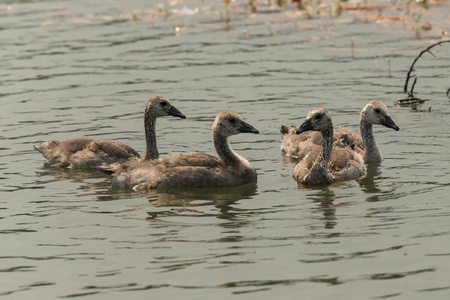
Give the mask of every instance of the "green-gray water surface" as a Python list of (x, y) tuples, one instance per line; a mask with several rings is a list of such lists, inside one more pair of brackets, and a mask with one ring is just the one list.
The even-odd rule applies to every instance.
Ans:
[[(298, 11), (291, 3), (282, 9), (258, 1), (258, 13), (249, 13), (244, 0), (231, 1), (227, 17), (223, 1), (201, 1), (85, 0), (75, 1), (37, 0), (33, 1), (1, 1), (0, 10), (0, 296), (15, 299), (44, 299), (67, 298), (94, 299), (313, 299), (448, 299), (450, 292), (450, 120), (450, 101), (445, 93), (450, 86), (450, 42), (433, 48), (433, 56), (427, 52), (416, 64), (416, 96), (431, 100), (416, 109), (395, 107), (393, 102), (406, 96), (401, 92), (409, 66), (420, 51), (449, 35), (450, 9), (447, 1), (431, 5), (428, 11), (413, 3), (409, 9), (399, 0), (398, 7), (372, 11), (344, 10), (338, 19), (333, 1), (309, 7), (309, 15)], [(188, 119), (162, 118), (157, 121), (158, 145), (161, 156), (190, 151), (215, 152), (211, 142), (211, 124), (218, 111), (234, 110), (260, 131), (259, 135), (242, 134), (231, 138), (232, 147), (256, 168), (258, 183), (226, 189), (155, 191), (141, 194), (113, 186), (97, 171), (52, 169), (32, 145), (51, 139), (61, 140), (82, 137), (123, 141), (143, 153), (145, 145), (142, 113), (148, 99), (157, 93), (170, 99)], [(381, 164), (369, 166), (367, 177), (320, 188), (299, 187), (292, 177), (295, 162), (281, 156), (279, 126), (301, 124), (309, 110), (323, 106), (331, 113), (336, 127), (347, 127), (358, 132), (359, 111), (372, 98), (384, 102), (401, 131), (375, 126), (375, 135), (384, 159)], [(371, 5), (390, 4), (384, 1), (367, 2)]]

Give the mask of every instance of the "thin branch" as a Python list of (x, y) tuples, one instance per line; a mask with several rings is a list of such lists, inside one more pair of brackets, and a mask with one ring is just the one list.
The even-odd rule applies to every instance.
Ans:
[(445, 41), (441, 41), (430, 46), (424, 50), (421, 51), (419, 55), (415, 58), (407, 74), (406, 83), (405, 81), (404, 89), (404, 93), (407, 93), (409, 80), (412, 76), (411, 74), (414, 69), (414, 66), (415, 64), (422, 55), (427, 52), (434, 56), (434, 54), (430, 52), (431, 48), (432, 48), (438, 45), (440, 45), (444, 43), (450, 42), (450, 40), (443, 40)]
[(414, 89), (415, 86), (417, 81), (417, 77), (416, 76), (412, 85), (411, 90), (409, 94), (409, 97), (414, 98), (414, 91), (413, 93)]
[(432, 52), (428, 50), (427, 52), (429, 53), (434, 57), (436, 57)]

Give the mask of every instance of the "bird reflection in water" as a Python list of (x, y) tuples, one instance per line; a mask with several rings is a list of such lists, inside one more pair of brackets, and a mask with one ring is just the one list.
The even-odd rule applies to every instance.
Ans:
[(324, 224), (325, 229), (332, 229), (336, 226), (337, 222), (336, 213), (336, 207), (338, 206), (333, 203), (336, 198), (335, 192), (328, 187), (330, 186), (315, 186), (313, 187), (300, 185), (300, 188), (303, 189), (312, 191), (313, 193), (307, 195), (307, 198), (312, 200), (319, 205), (318, 206), (317, 209), (314, 209), (314, 212), (318, 212), (322, 214), (321, 220), (325, 220), (325, 226)]
[(377, 180), (381, 174), (380, 163), (372, 163), (367, 165), (366, 174), (363, 178), (357, 180), (363, 192), (368, 194), (373, 193), (378, 193), (382, 191), (378, 188)]
[[(79, 184), (77, 190), (87, 190), (92, 191), (95, 193), (99, 190), (107, 188), (111, 185), (108, 181), (104, 180), (104, 176), (96, 170), (86, 169), (73, 169), (53, 168), (50, 164), (46, 163), (37, 171), (36, 171), (38, 179), (35, 182), (40, 185), (46, 186), (47, 184), (60, 181), (68, 181)], [(48, 176), (51, 178), (44, 178)]]
[[(207, 188), (177, 188), (162, 190), (152, 190), (147, 193), (149, 202), (154, 207), (174, 207), (193, 208), (203, 206), (215, 206), (219, 211), (215, 214), (217, 218), (229, 220), (235, 219), (236, 215), (243, 214), (240, 210), (233, 206), (233, 204), (240, 200), (253, 198), (257, 193), (257, 185), (256, 181), (251, 183), (235, 187)], [(162, 214), (167, 214), (167, 212), (159, 211), (148, 211), (149, 219), (157, 218)], [(204, 215), (204, 211), (197, 211), (203, 215)]]
[(392, 178), (384, 177), (382, 176), (382, 172), (381, 163), (372, 163), (367, 165), (366, 175), (362, 178), (357, 180), (362, 190), (367, 196), (366, 201), (371, 202), (375, 202), (385, 200), (390, 198), (390, 195), (395, 192), (395, 188), (386, 189), (386, 186), (380, 187), (388, 179), (392, 180)]

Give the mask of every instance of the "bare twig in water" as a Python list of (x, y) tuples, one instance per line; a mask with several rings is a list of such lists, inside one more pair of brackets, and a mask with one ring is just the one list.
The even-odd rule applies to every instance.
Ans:
[(411, 90), (409, 94), (409, 96), (414, 97), (413, 91), (415, 86), (417, 82), (417, 76), (416, 78), (415, 76), (414, 81), (412, 85)]
[(396, 106), (401, 107), (410, 107), (414, 109), (417, 109), (417, 106), (426, 102), (427, 101), (431, 101), (428, 99), (422, 99), (414, 97), (409, 96), (409, 97), (405, 99), (397, 100), (395, 103)]
[(417, 109), (417, 108), (419, 104), (423, 104), (425, 102), (430, 100), (428, 99), (423, 99), (415, 97), (413, 93), (414, 88), (417, 82), (417, 77), (415, 77), (412, 86), (410, 93), (408, 93), (408, 97), (404, 99), (398, 100), (396, 101), (395, 105), (401, 107), (410, 107), (413, 109)]
[(446, 93), (448, 97), (449, 99), (450, 97), (450, 88), (449, 88)]
[[(414, 66), (415, 64), (422, 55), (427, 52), (434, 56), (434, 55), (430, 50), (434, 47), (438, 45), (440, 45), (444, 43), (450, 42), (450, 40), (443, 40), (445, 41), (441, 41), (432, 45), (420, 52), (420, 53), (415, 59), (410, 67), (409, 72), (408, 70), (406, 81), (404, 87), (404, 93), (407, 93), (409, 80), (411, 77), (415, 77), (415, 75), (411, 75), (412, 71), (414, 70)], [(409, 96), (413, 96), (414, 83), (409, 94)]]
[[(420, 53), (414, 60), (408, 72), (406, 80), (404, 87), (404, 92), (408, 95), (406, 99), (397, 100), (395, 104), (396, 106), (405, 107), (412, 107), (413, 109), (417, 109), (417, 106), (424, 103), (430, 99), (422, 99), (414, 97), (414, 88), (417, 82), (417, 77), (411, 74), (414, 69), (414, 65), (423, 54), (427, 52), (434, 56), (434, 55), (430, 50), (434, 47), (441, 44), (445, 43), (450, 42), (450, 40), (444, 40), (446, 41), (441, 41), (432, 45), (420, 52)], [(409, 80), (414, 77), (414, 81), (411, 88), (410, 92), (407, 93)], [(447, 96), (450, 98), (449, 94), (450, 92), (450, 88), (447, 92)]]

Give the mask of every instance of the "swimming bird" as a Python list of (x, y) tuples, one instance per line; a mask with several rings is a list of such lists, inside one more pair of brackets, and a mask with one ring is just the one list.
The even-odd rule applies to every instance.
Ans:
[[(360, 117), (360, 126), (361, 138), (358, 134), (351, 130), (343, 128), (334, 129), (333, 135), (334, 143), (333, 147), (345, 147), (349, 146), (362, 155), (365, 163), (382, 162), (382, 157), (373, 135), (372, 125), (381, 125), (398, 131), (399, 127), (395, 123), (390, 116), (386, 107), (382, 102), (373, 100), (366, 105), (361, 112)], [(296, 134), (297, 129), (294, 125), (289, 128), (286, 126), (281, 126), (282, 143), (281, 145), (282, 153), (288, 156), (296, 157), (302, 159), (308, 153), (311, 146), (316, 145), (321, 145), (321, 135), (317, 132), (305, 132), (299, 135)]]
[[(93, 168), (102, 164), (121, 163), (127, 162), (131, 159), (140, 159), (139, 153), (131, 147), (121, 142), (110, 140), (96, 140), (84, 138), (80, 138), (62, 141), (50, 140), (33, 147), (52, 163), (52, 167), (83, 168)], [(142, 160), (150, 160), (159, 158), (156, 140), (155, 124), (158, 117), (171, 116), (185, 118), (185, 115), (175, 108), (168, 99), (158, 95), (151, 98), (147, 103), (144, 114), (144, 121), (146, 144), (146, 148), (144, 156)]]
[(349, 146), (345, 147), (333, 147), (333, 125), (332, 118), (326, 110), (322, 109), (316, 109), (309, 112), (305, 122), (300, 127), (295, 133), (298, 134), (309, 131), (316, 131), (320, 133), (322, 137), (322, 145), (311, 146), (300, 162), (294, 168), (293, 176), (299, 184), (316, 185), (329, 184), (333, 182), (355, 179), (364, 175), (366, 170), (362, 156)]
[(191, 187), (230, 187), (257, 181), (257, 173), (248, 161), (234, 152), (228, 142), (228, 137), (241, 133), (260, 133), (257, 129), (245, 122), (239, 114), (229, 111), (223, 111), (216, 116), (212, 129), (213, 143), (219, 157), (203, 153), (194, 152), (161, 159), (143, 162), (133, 161), (129, 163), (121, 164), (104, 165), (98, 169), (110, 176), (112, 182), (123, 186), (130, 187), (135, 191), (142, 191), (160, 188)]

